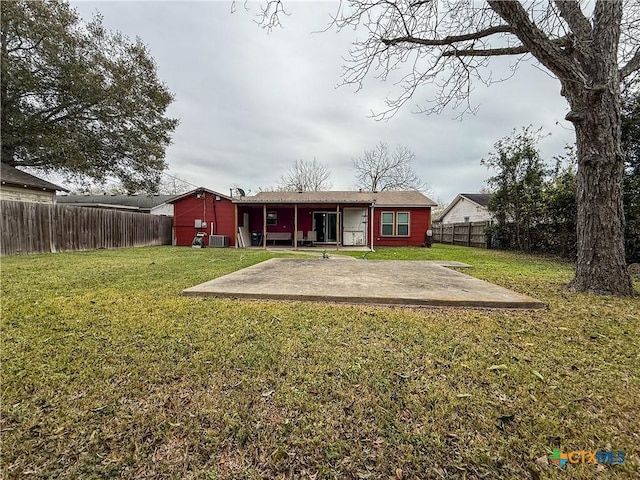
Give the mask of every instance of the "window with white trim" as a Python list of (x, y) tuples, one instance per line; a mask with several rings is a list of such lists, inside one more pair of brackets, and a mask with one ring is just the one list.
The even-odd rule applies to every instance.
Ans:
[(396, 212), (396, 236), (409, 236), (409, 212)]
[(382, 212), (381, 217), (381, 232), (383, 236), (390, 236), (394, 235), (394, 212)]
[(410, 216), (409, 212), (381, 212), (381, 236), (409, 236), (410, 232)]

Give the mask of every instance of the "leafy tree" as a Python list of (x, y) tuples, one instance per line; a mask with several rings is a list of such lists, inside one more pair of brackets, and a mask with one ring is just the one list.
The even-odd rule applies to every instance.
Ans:
[(544, 201), (545, 179), (548, 172), (537, 148), (537, 142), (540, 137), (539, 132), (535, 132), (529, 127), (519, 132), (514, 131), (511, 136), (500, 139), (494, 146), (496, 150), (480, 163), (497, 172), (486, 181), (493, 190), (493, 194), (489, 203), (489, 210), (493, 213), (497, 223), (498, 233), (502, 243), (526, 251), (531, 250), (534, 242), (532, 236), (536, 227), (544, 217)]
[(640, 92), (636, 91), (629, 94), (623, 106), (622, 141), (625, 157), (624, 196), (625, 230), (625, 248), (628, 263), (640, 263)]
[(62, 0), (29, 1), (1, 1), (1, 102), (2, 130), (1, 141), (2, 161), (14, 166), (25, 166), (62, 173), (70, 179), (88, 178), (102, 182), (111, 177), (118, 180), (128, 190), (153, 190), (160, 180), (160, 174), (165, 168), (165, 149), (170, 143), (170, 136), (178, 122), (164, 115), (173, 98), (166, 86), (157, 78), (156, 66), (145, 45), (138, 38), (134, 43), (121, 34), (106, 32), (98, 15), (87, 23), (81, 21), (76, 11)]
[(353, 160), (353, 166), (355, 170), (357, 187), (367, 191), (404, 190), (428, 190), (428, 185), (420, 179), (412, 166), (416, 155), (406, 147), (398, 145), (392, 153), (386, 143), (380, 142), (373, 150), (365, 150), (363, 156)]
[[(541, 238), (543, 243), (542, 248), (546, 251), (562, 255), (562, 256), (575, 258), (576, 252), (576, 223), (577, 219), (576, 196), (576, 175), (574, 150), (570, 149), (568, 157), (559, 157), (551, 177), (545, 185), (544, 198), (544, 223), (542, 227)], [(563, 166), (563, 163), (568, 160), (568, 165)]]
[(294, 162), (285, 175), (281, 176), (276, 190), (285, 191), (298, 191), (303, 192), (328, 190), (333, 186), (330, 179), (331, 174), (327, 165), (318, 161), (315, 157), (312, 161), (299, 160)]
[[(345, 71), (345, 83), (360, 85), (368, 75), (375, 74), (384, 80), (406, 64), (406, 75), (394, 83), (402, 89), (397, 97), (388, 100), (388, 110), (382, 113), (383, 117), (398, 110), (425, 84), (437, 85), (439, 92), (422, 111), (439, 113), (449, 106), (461, 106), (472, 111), (469, 96), (476, 81), (487, 83), (503, 79), (485, 69), (492, 56), (510, 56), (515, 59), (514, 68), (525, 55), (533, 57), (560, 82), (560, 91), (571, 108), (565, 118), (575, 126), (577, 149), (577, 256), (575, 276), (570, 285), (578, 291), (631, 295), (634, 290), (625, 264), (622, 191), (624, 164), (620, 141), (621, 119), (621, 82), (638, 78), (640, 67), (640, 4), (635, 0), (597, 0), (590, 2), (575, 0), (488, 0), (484, 2), (449, 0), (397, 0), (349, 0), (341, 3), (332, 20), (338, 29), (362, 28), (363, 33), (351, 48)], [(270, 28), (278, 25), (283, 12), (281, 0), (269, 0), (263, 10), (263, 26)]]

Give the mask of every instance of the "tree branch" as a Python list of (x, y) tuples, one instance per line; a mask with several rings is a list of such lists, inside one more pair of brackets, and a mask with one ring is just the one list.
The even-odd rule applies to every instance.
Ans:
[(620, 79), (622, 80), (624, 79), (636, 71), (640, 69), (640, 48), (638, 48), (635, 53), (633, 57), (619, 70)]
[(34, 50), (40, 46), (44, 39), (44, 37), (41, 37), (40, 39), (31, 46), (29, 47), (23, 47), (23, 40), (19, 38), (19, 42), (18, 46), (11, 48), (7, 50), (7, 53), (13, 53), (19, 50), (23, 50), (26, 51), (30, 50)]
[(569, 27), (576, 36), (581, 39), (586, 39), (590, 37), (593, 29), (589, 21), (582, 11), (578, 0), (555, 0), (555, 3), (562, 17), (567, 23)]
[(567, 56), (560, 45), (548, 37), (530, 18), (523, 6), (518, 2), (510, 0), (488, 0), (490, 7), (504, 20), (512, 27), (512, 31), (536, 59), (561, 79), (579, 80), (584, 83), (580, 77), (582, 72), (579, 65), (574, 58)]
[(499, 33), (512, 33), (511, 27), (507, 25), (501, 25), (492, 27), (476, 32), (460, 35), (443, 37), (443, 39), (426, 39), (410, 36), (398, 37), (390, 39), (381, 38), (381, 42), (388, 46), (404, 43), (412, 43), (427, 46), (449, 46), (459, 42), (479, 39)]
[(497, 48), (489, 49), (464, 49), (458, 50), (458, 49), (446, 51), (442, 53), (443, 57), (481, 56), (485, 57), (490, 56), (516, 55), (529, 53), (531, 51), (526, 47), (521, 45), (514, 47)]
[[(490, 56), (513, 55), (517, 55), (530, 53), (530, 49), (523, 45), (500, 48), (478, 49), (456, 49), (443, 52), (442, 56), (446, 57), (479, 56)], [(568, 38), (567, 36), (552, 40), (553, 43), (562, 46), (566, 45)]]

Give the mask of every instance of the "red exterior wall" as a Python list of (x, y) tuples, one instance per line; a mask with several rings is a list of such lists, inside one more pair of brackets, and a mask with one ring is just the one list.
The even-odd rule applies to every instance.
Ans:
[[(199, 199), (195, 193), (179, 200), (174, 203), (174, 240), (176, 245), (182, 246), (191, 245), (194, 238), (198, 232), (205, 232), (207, 241), (213, 225), (213, 234), (228, 236), (230, 246), (235, 245), (235, 239), (234, 228), (235, 224), (234, 215), (235, 208), (231, 201), (223, 197), (216, 201), (216, 194), (204, 192)], [(196, 218), (207, 222), (207, 227), (199, 230), (194, 227)]]
[[(294, 207), (273, 207), (267, 206), (267, 212), (277, 212), (277, 225), (267, 225), (267, 232), (291, 232), (293, 239), (294, 221)], [(263, 232), (263, 210), (262, 206), (256, 207), (249, 207), (239, 206), (239, 225), (242, 225), (244, 212), (249, 214), (249, 228), (250, 232)], [(312, 229), (312, 212), (320, 209), (315, 208), (311, 209), (298, 206), (298, 230), (305, 234)]]
[[(395, 208), (376, 207), (374, 213), (374, 248), (377, 246), (421, 246), (425, 241), (425, 236), (426, 232), (431, 226), (431, 207), (421, 208)], [(382, 236), (381, 229), (381, 214), (384, 212), (394, 212), (394, 214), (398, 212), (409, 212), (409, 236)]]
[[(431, 227), (431, 207), (415, 208), (394, 208), (376, 207), (374, 213), (374, 246), (414, 246), (420, 246), (424, 243), (426, 231)], [(382, 212), (410, 212), (410, 225), (408, 237), (382, 236), (380, 221)], [(267, 232), (292, 232), (293, 239), (294, 221), (294, 206), (271, 206), (267, 205), (267, 212), (276, 211), (278, 215), (276, 226), (268, 225)], [(324, 205), (315, 207), (298, 206), (298, 230), (303, 232), (304, 236), (313, 228), (313, 211), (327, 211), (332, 212), (336, 210), (336, 205)], [(249, 232), (262, 232), (263, 226), (263, 210), (262, 206), (253, 207), (239, 206), (239, 225), (242, 225), (242, 213), (249, 213)], [(367, 244), (371, 246), (371, 234), (370, 227), (367, 223)], [(366, 209), (370, 215), (370, 206), (359, 206)]]

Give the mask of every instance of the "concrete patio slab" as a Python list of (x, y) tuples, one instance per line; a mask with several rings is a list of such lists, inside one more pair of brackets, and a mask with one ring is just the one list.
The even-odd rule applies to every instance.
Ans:
[(354, 260), (348, 257), (333, 256), (327, 259), (319, 258), (272, 259), (184, 290), (181, 294), (190, 296), (314, 301), (398, 305), (476, 307), (485, 308), (520, 308), (531, 309), (545, 307), (543, 303), (535, 299), (469, 276), (442, 266), (464, 267), (468, 265), (455, 262)]

